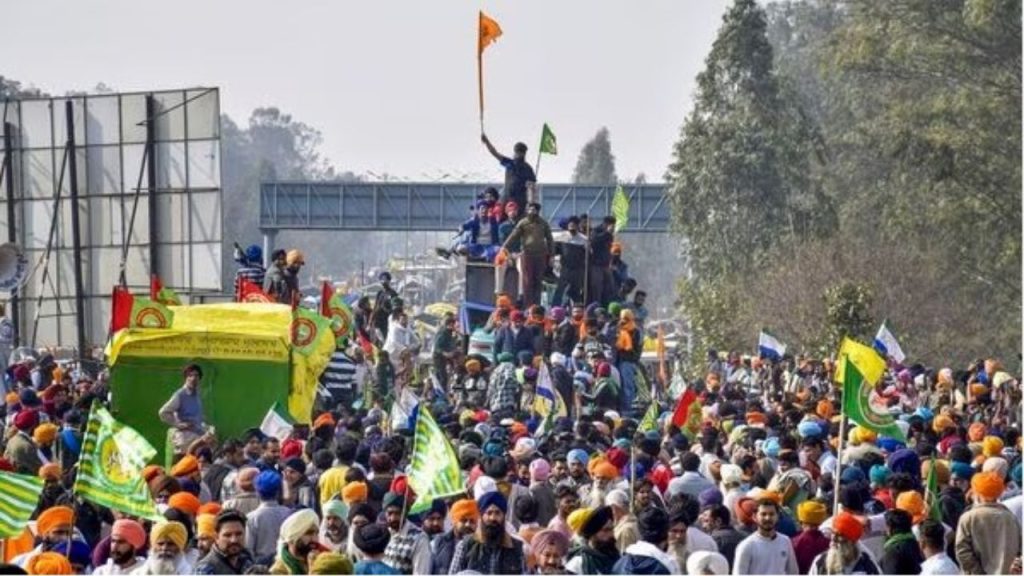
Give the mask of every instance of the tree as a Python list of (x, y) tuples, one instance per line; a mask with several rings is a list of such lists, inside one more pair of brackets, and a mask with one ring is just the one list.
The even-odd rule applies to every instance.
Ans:
[(615, 185), (618, 181), (615, 168), (615, 158), (611, 151), (609, 132), (606, 127), (602, 127), (591, 140), (587, 142), (581, 150), (573, 176), (573, 183), (588, 185)]
[(820, 211), (821, 196), (808, 176), (812, 154), (813, 132), (798, 105), (784, 100), (773, 70), (772, 51), (765, 34), (766, 25), (763, 11), (754, 0), (737, 0), (726, 16), (699, 78), (694, 108), (684, 124), (667, 177), (675, 227), (689, 240), (691, 262), (698, 279), (712, 280), (729, 272), (742, 271), (772, 251), (782, 238), (801, 239), (818, 231), (813, 228), (823, 222), (809, 216)]

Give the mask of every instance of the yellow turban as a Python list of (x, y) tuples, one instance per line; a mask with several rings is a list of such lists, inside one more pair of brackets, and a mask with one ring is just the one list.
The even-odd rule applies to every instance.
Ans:
[(71, 565), (67, 558), (63, 555), (55, 552), (42, 552), (28, 559), (25, 568), (28, 574), (35, 575), (70, 575), (74, 573)]
[(61, 468), (59, 464), (53, 463), (49, 463), (42, 466), (39, 470), (38, 474), (40, 479), (47, 480), (59, 480), (61, 475)]
[(581, 528), (595, 511), (593, 508), (580, 508), (570, 513), (567, 519), (567, 524), (574, 533), (579, 534)]
[(828, 511), (825, 505), (819, 502), (811, 500), (808, 500), (801, 503), (797, 508), (797, 518), (800, 523), (817, 526), (823, 523), (828, 518)]
[(216, 536), (216, 516), (213, 514), (199, 514), (196, 519), (197, 527), (197, 536), (215, 538)]
[(923, 521), (927, 517), (928, 510), (922, 495), (916, 491), (907, 491), (900, 494), (895, 503), (895, 508), (906, 512), (911, 515), (913, 523), (917, 524)]
[(178, 546), (183, 553), (187, 542), (187, 534), (185, 526), (182, 523), (175, 521), (158, 522), (152, 526), (150, 538), (151, 546), (155, 546), (159, 542), (163, 540), (169, 540)]
[(59, 431), (56, 425), (47, 422), (38, 425), (33, 433), (33, 439), (37, 444), (44, 445), (49, 445), (54, 442)]
[(933, 422), (933, 429), (936, 433), (941, 434), (948, 428), (956, 427), (951, 417), (945, 414), (941, 414), (936, 416)]
[(1004, 447), (1004, 444), (1001, 438), (994, 436), (986, 436), (982, 441), (982, 452), (984, 456), (991, 457), (1000, 456)]
[(41, 513), (37, 519), (37, 530), (39, 534), (45, 536), (57, 527), (64, 526), (71, 527), (74, 514), (72, 509), (66, 506), (54, 506)]
[(347, 504), (351, 505), (355, 503), (367, 501), (368, 497), (368, 485), (364, 482), (349, 482), (341, 491), (342, 500)]
[(319, 479), (320, 489), (320, 499), (321, 505), (333, 499), (341, 496), (342, 492), (346, 485), (345, 476), (347, 472), (347, 468), (333, 467), (323, 472)]

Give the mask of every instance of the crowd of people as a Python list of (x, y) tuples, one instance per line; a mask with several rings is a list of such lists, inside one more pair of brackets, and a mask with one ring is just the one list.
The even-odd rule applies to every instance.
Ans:
[[(430, 375), (419, 377), (411, 359), (421, 344), (409, 326), (406, 307), (384, 272), (376, 296), (360, 298), (354, 310), (354, 338), (336, 351), (323, 375), (310, 425), (296, 425), (286, 437), (271, 437), (255, 425), (239, 437), (219, 438), (210, 433), (199, 391), (205, 376), (198, 365), (183, 366), (181, 387), (155, 415), (173, 430), (173, 466), (148, 465), (141, 473), (162, 520), (141, 519), (96, 504), (72, 492), (89, 406), (111, 401), (105, 375), (61, 368), (48, 356), (21, 360), (6, 369), (2, 471), (37, 476), (45, 485), (32, 521), (24, 533), (2, 540), (0, 573), (59, 574), (984, 574), (1021, 573), (1022, 480), (1020, 379), (992, 358), (959, 370), (891, 362), (874, 395), (895, 419), (899, 438), (845, 421), (833, 361), (792, 355), (777, 361), (710, 350), (699, 379), (653, 373), (641, 364), (648, 310), (613, 239), (614, 218), (592, 227), (574, 216), (563, 223), (575, 252), (562, 252), (553, 304), (544, 308), (532, 280), (548, 275), (554, 243), (530, 192), (534, 178), (522, 145), (507, 159), (483, 138), (507, 172), (504, 197), (488, 192), (456, 253), (502, 262), (516, 253), (526, 289), (498, 296), (485, 328), (494, 338), (492, 354), (468, 354), (455, 317), (448, 316), (434, 339)], [(462, 476), (461, 491), (419, 506), (407, 476), (413, 459), (414, 430), (388, 410), (408, 391), (432, 414), (454, 449)], [(238, 276), (282, 302), (293, 302), (304, 257), (297, 251), (275, 251), (270, 272), (262, 270), (262, 253), (252, 247), (235, 255), (243, 267)], [(675, 415), (679, 396), (690, 398), (684, 424)], [(547, 416), (538, 411), (539, 395), (550, 401)]]

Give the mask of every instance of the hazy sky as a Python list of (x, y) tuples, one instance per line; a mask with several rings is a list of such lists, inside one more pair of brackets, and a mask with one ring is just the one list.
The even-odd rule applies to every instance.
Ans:
[(263, 0), (92, 1), (4, 0), (0, 6), (0, 20), (6, 24), (0, 38), (0, 73), (58, 95), (69, 89), (90, 89), (101, 81), (120, 91), (207, 86), (220, 86), (222, 110), (243, 124), (254, 106), (274, 105), (323, 132), (322, 152), (341, 170), (395, 174), (419, 181), (448, 172), (501, 175), (479, 142), (475, 45), (478, 8), (500, 22), (505, 34), (485, 52), (486, 130), (500, 149), (510, 152), (513, 141), (526, 141), (532, 163), (542, 122), (549, 121), (558, 138), (561, 155), (542, 160), (541, 181), (569, 181), (580, 148), (602, 125), (609, 128), (619, 177), (631, 179), (642, 170), (651, 181), (660, 181), (694, 90), (694, 82), (728, 5), (727, 0), (542, 0), (470, 1), (466, 0), (290, 2)]

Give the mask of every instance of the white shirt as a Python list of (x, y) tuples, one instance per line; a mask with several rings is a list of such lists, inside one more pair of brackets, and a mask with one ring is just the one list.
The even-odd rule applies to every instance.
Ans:
[(765, 538), (759, 532), (755, 532), (742, 541), (736, 548), (732, 571), (733, 576), (772, 574), (784, 574), (795, 575), (799, 573), (795, 555), (790, 539), (784, 535), (777, 532), (773, 538)]
[(697, 551), (719, 552), (716, 542), (712, 537), (695, 526), (689, 526), (687, 529), (687, 541), (686, 546), (687, 552), (691, 554)]
[(123, 568), (114, 563), (113, 559), (108, 559), (105, 564), (96, 568), (92, 573), (95, 576), (114, 576), (130, 574), (144, 563), (145, 559), (140, 557), (136, 557), (131, 565)]
[(939, 553), (923, 561), (921, 565), (921, 575), (956, 575), (961, 573), (958, 567), (945, 553)]

